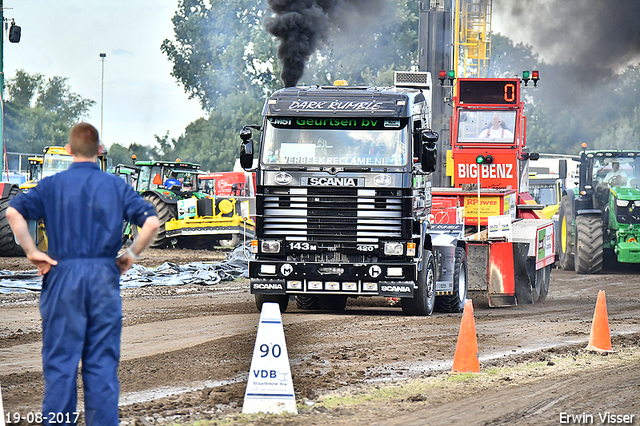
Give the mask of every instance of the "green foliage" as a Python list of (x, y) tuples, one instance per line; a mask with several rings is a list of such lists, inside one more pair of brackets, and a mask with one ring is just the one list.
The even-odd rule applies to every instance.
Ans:
[(61, 145), (66, 145), (69, 131), (72, 125), (86, 117), (90, 107), (96, 103), (92, 100), (86, 99), (71, 91), (66, 78), (56, 76), (46, 80), (42, 74), (29, 74), (23, 70), (18, 70), (15, 77), (7, 80), (7, 99), (5, 103), (4, 130), (4, 140), (7, 151), (30, 153), (41, 153), (44, 146)]
[(162, 43), (161, 49), (174, 64), (172, 74), (184, 87), (190, 98), (198, 98), (203, 108), (208, 111), (214, 108), (219, 98), (238, 93), (250, 93), (256, 96), (264, 95), (264, 91), (276, 82), (275, 41), (263, 30), (262, 20), (266, 6), (266, 0), (180, 0), (173, 21), (176, 41), (166, 40)]
[[(180, 0), (177, 11), (173, 18), (175, 41), (165, 40), (160, 48), (173, 64), (172, 75), (183, 85), (190, 98), (197, 98), (208, 115), (190, 124), (179, 138), (169, 140), (168, 135), (157, 137), (158, 151), (165, 158), (179, 157), (184, 160), (199, 163), (204, 170), (217, 171), (231, 170), (238, 156), (240, 142), (238, 133), (245, 124), (261, 124), (261, 112), (265, 98), (283, 85), (279, 78), (281, 67), (276, 59), (277, 41), (264, 29), (263, 21), (269, 14), (266, 0)], [(375, 13), (385, 19), (363, 19), (354, 25), (358, 28), (334, 27), (331, 38), (311, 57), (300, 85), (332, 84), (335, 79), (347, 79), (350, 84), (387, 85), (393, 83), (393, 70), (414, 68), (417, 61), (418, 10), (412, 0), (391, 0), (384, 11), (362, 10), (362, 16)]]
[(158, 152), (157, 147), (151, 147), (134, 143), (127, 148), (115, 142), (108, 150), (108, 157), (112, 159), (112, 163), (114, 166), (120, 164), (133, 164), (134, 160), (131, 158), (135, 155), (136, 160), (143, 160), (164, 159)]

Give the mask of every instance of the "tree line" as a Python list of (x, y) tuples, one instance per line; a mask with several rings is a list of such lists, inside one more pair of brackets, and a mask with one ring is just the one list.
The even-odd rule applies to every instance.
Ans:
[[(173, 18), (174, 40), (164, 40), (160, 48), (173, 65), (171, 74), (183, 87), (188, 97), (199, 100), (204, 115), (188, 125), (178, 138), (169, 138), (168, 133), (157, 135), (154, 146), (145, 146), (132, 141), (119, 141), (108, 148), (114, 163), (130, 163), (133, 153), (139, 160), (176, 158), (201, 164), (203, 170), (223, 171), (232, 169), (239, 150), (239, 131), (246, 124), (260, 124), (264, 101), (269, 94), (284, 86), (279, 77), (282, 69), (277, 57), (278, 41), (264, 29), (264, 21), (270, 17), (267, 0), (181, 0)], [(588, 79), (581, 78), (583, 71), (571, 63), (549, 64), (540, 59), (528, 45), (515, 43), (507, 37), (494, 33), (492, 40), (490, 74), (495, 77), (521, 76), (522, 70), (539, 70), (541, 79), (537, 87), (527, 87), (523, 92), (528, 120), (527, 141), (532, 151), (555, 153), (577, 154), (583, 141), (593, 149), (640, 149), (640, 120), (638, 83), (640, 68), (633, 65), (619, 72)], [(338, 79), (345, 79), (352, 85), (392, 85), (394, 70), (416, 70), (418, 55), (418, 11), (414, 0), (389, 0), (377, 18), (362, 19), (355, 30), (335, 25), (313, 54), (308, 58), (299, 85), (327, 85)], [(47, 145), (64, 145), (71, 125), (87, 116), (88, 109), (96, 103), (72, 92), (67, 79), (62, 77), (49, 78), (21, 70), (7, 82), (7, 99), (5, 103), (5, 143), (8, 151), (38, 153)]]

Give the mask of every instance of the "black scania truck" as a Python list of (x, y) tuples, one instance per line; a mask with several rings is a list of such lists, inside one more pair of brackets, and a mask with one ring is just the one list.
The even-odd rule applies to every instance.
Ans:
[[(427, 232), (431, 203), (430, 174), (435, 168), (438, 135), (431, 131), (431, 77), (429, 73), (396, 72), (394, 87), (365, 87), (344, 85), (283, 88), (267, 99), (263, 111), (264, 125), (246, 125), (240, 134), (242, 140), (240, 160), (243, 169), (256, 171), (256, 238), (250, 247), (255, 256), (249, 263), (250, 286), (259, 310), (264, 302), (277, 302), (284, 313), (293, 294), (300, 309), (344, 310), (349, 297), (382, 296), (400, 298), (403, 312), (409, 315), (430, 315), (434, 309), (436, 267), (430, 238)], [(262, 132), (256, 162), (251, 128)]]

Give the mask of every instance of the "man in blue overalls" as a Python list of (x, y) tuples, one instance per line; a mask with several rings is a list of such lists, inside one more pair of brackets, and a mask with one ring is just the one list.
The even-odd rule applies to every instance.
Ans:
[[(117, 426), (119, 385), (117, 375), (122, 325), (122, 309), (119, 284), (120, 275), (129, 269), (135, 259), (150, 243), (159, 224), (154, 208), (143, 200), (124, 180), (100, 170), (95, 160), (102, 150), (97, 130), (88, 123), (79, 123), (71, 129), (67, 150), (73, 157), (73, 163), (67, 170), (41, 180), (35, 188), (12, 199), (7, 215), (11, 228), (30, 261), (37, 266), (39, 274), (44, 274), (40, 303), (43, 332), (43, 369), (45, 384), (43, 424), (77, 424), (77, 365), (82, 361), (86, 424)], [(39, 251), (28, 231), (27, 219), (44, 220), (48, 241), (48, 254)], [(116, 258), (122, 242), (122, 225), (124, 220), (141, 227), (138, 237), (124, 253)]]

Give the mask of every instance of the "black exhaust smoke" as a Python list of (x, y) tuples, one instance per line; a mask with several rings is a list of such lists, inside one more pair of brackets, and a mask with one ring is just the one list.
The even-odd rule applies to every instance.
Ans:
[(265, 27), (267, 31), (279, 39), (278, 55), (283, 67), (281, 78), (285, 87), (295, 86), (303, 75), (305, 64), (321, 42), (326, 41), (332, 28), (338, 27), (342, 30), (348, 29), (351, 24), (356, 24), (368, 16), (379, 13), (385, 0), (268, 0), (268, 4), (275, 15), (265, 20)]

